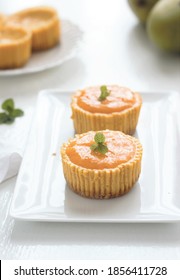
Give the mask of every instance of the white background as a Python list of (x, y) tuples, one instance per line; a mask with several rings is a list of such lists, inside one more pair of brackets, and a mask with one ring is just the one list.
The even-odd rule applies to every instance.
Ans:
[[(68, 90), (81, 88), (89, 85), (114, 83), (124, 85), (138, 91), (149, 91), (154, 90), (161, 91), (173, 90), (180, 91), (180, 64), (179, 57), (161, 52), (151, 45), (146, 35), (145, 29), (140, 25), (130, 10), (125, 0), (60, 0), (48, 1), (0, 0), (0, 12), (10, 13), (27, 6), (42, 4), (48, 4), (57, 8), (61, 17), (72, 21), (79, 25), (85, 34), (78, 54), (72, 59), (57, 68), (33, 75), (14, 77), (0, 77), (0, 101), (6, 98), (13, 97), (17, 105), (25, 110), (26, 116), (23, 120), (10, 127), (8, 133), (9, 137), (8, 148), (23, 150), (25, 146), (26, 138), (38, 91), (42, 89), (56, 87)], [(15, 221), (8, 215), (16, 179), (16, 177), (0, 185), (0, 259), (180, 259), (180, 224), (91, 224), (51, 223), (32, 223)], [(4, 133), (0, 127), (0, 140)]]

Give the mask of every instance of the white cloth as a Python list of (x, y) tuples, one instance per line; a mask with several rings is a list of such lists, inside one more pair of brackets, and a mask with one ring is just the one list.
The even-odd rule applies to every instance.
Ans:
[(23, 108), (25, 112), (24, 116), (16, 119), (14, 123), (9, 125), (0, 125), (0, 183), (18, 174), (25, 148), (29, 131), (31, 126), (31, 122), (33, 109), (31, 108)]
[(16, 175), (17, 174), (21, 163), (22, 157), (17, 153), (11, 153), (13, 154), (8, 154), (1, 158), (0, 159), (0, 183)]

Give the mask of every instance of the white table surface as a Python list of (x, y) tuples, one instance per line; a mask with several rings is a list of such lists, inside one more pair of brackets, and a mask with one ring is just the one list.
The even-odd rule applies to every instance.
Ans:
[[(41, 89), (50, 88), (57, 88), (69, 90), (81, 88), (88, 85), (105, 84), (121, 84), (140, 91), (148, 91), (155, 90), (160, 91), (175, 90), (180, 92), (180, 61), (178, 56), (163, 53), (159, 51), (149, 42), (144, 29), (138, 22), (130, 10), (125, 0), (74, 0), (48, 1), (0, 0), (0, 12), (10, 13), (25, 7), (41, 4), (48, 4), (57, 8), (62, 18), (68, 19), (79, 25), (84, 32), (84, 37), (78, 53), (76, 56), (59, 67), (40, 73), (15, 77), (0, 77), (0, 101), (6, 98), (13, 97), (15, 101), (27, 114), (31, 118), (38, 93)], [(16, 221), (8, 215), (16, 179), (15, 177), (0, 184), (0, 259), (7, 259), (180, 259), (180, 223), (168, 224), (100, 224), (47, 223), (25, 222)], [(9, 126), (9, 132), (12, 137), (15, 129), (20, 125)], [(14, 142), (14, 146), (25, 146), (24, 138), (22, 144)], [(29, 126), (24, 128), (28, 130)]]

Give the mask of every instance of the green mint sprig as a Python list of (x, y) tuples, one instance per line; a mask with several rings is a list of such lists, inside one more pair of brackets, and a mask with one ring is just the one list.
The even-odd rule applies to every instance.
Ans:
[(109, 97), (110, 93), (110, 92), (105, 85), (104, 85), (100, 87), (101, 93), (99, 97), (98, 98), (99, 101), (102, 101), (106, 99), (108, 95)]
[(6, 100), (2, 103), (1, 108), (5, 111), (1, 112), (0, 113), (0, 124), (9, 124), (13, 123), (16, 117), (20, 117), (24, 115), (24, 113), (21, 109), (15, 108), (15, 105), (13, 99), (10, 99), (12, 98)]
[(95, 143), (90, 146), (90, 149), (93, 151), (98, 152), (104, 155), (108, 152), (108, 149), (106, 144), (104, 144), (105, 142), (105, 137), (101, 132), (100, 134), (99, 132), (95, 134), (94, 139)]

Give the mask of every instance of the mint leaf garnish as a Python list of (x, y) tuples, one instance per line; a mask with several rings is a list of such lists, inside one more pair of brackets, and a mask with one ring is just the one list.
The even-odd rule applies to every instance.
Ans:
[(98, 99), (100, 101), (102, 101), (106, 99), (106, 97), (110, 95), (110, 92), (105, 85), (104, 85), (100, 87), (101, 93)]
[(8, 114), (4, 112), (0, 113), (0, 124), (1, 124), (5, 123), (8, 119)]
[(108, 151), (108, 150), (107, 146), (103, 144), (99, 144), (97, 149), (98, 153), (99, 151), (100, 153), (105, 155)]
[(94, 139), (95, 143), (94, 143), (90, 146), (91, 150), (92, 150), (96, 152), (98, 152), (102, 154), (106, 154), (108, 151), (108, 149), (105, 143), (105, 138), (104, 134), (98, 132), (98, 133), (95, 134)]
[(98, 144), (93, 144), (90, 146), (91, 150), (96, 150), (98, 146)]
[(10, 116), (8, 116), (8, 118), (5, 123), (6, 124), (12, 124), (14, 121), (16, 119)]
[(105, 141), (105, 136), (101, 133), (96, 133), (94, 139), (97, 144), (102, 143), (106, 142)]
[(20, 117), (24, 115), (24, 112), (20, 109), (16, 109), (15, 107), (14, 100), (10, 98), (6, 100), (2, 103), (1, 107), (5, 111), (0, 113), (0, 124), (9, 124), (13, 123), (16, 117)]
[(11, 112), (14, 110), (14, 103), (13, 99), (9, 99), (5, 100), (2, 104), (2, 109), (10, 113)]
[(12, 113), (11, 112), (11, 116), (15, 118), (16, 117), (20, 117), (24, 115), (24, 112), (20, 109), (14, 109)]

